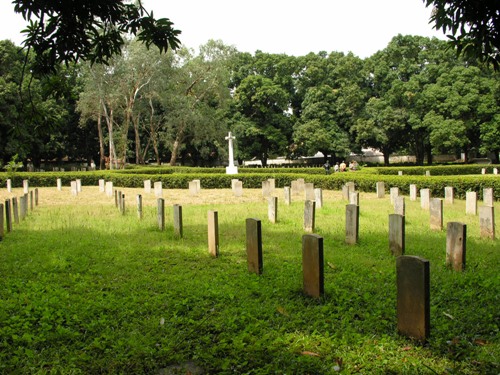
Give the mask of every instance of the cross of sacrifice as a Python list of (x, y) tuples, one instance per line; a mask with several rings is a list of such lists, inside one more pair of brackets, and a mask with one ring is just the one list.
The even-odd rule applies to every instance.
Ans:
[(229, 146), (229, 165), (230, 167), (234, 167), (234, 163), (233, 146), (233, 140), (236, 138), (231, 134), (233, 133), (229, 132), (225, 139), (228, 140)]

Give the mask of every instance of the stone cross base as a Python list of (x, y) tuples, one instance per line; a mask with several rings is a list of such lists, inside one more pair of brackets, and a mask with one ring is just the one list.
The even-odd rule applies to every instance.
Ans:
[(238, 174), (238, 167), (236, 166), (227, 166), (226, 169), (226, 174)]

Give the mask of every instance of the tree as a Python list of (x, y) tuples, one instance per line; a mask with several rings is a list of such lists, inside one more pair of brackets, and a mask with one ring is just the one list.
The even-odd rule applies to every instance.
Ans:
[(427, 7), (433, 6), (433, 10), (430, 21), (435, 23), (435, 29), (441, 29), (445, 33), (452, 32), (448, 36), (451, 44), (457, 48), (458, 53), (462, 53), (468, 57), (476, 57), (481, 61), (490, 63), (498, 70), (500, 66), (500, 3), (496, 0), (424, 0)]
[(124, 0), (117, 0), (95, 1), (91, 0), (71, 1), (23, 0), (13, 0), (15, 12), (20, 13), (29, 23), (25, 31), (26, 37), (24, 44), (28, 51), (33, 50), (36, 56), (33, 66), (36, 73), (44, 74), (55, 71), (59, 64), (85, 60), (95, 63), (107, 64), (114, 55), (120, 54), (127, 34), (137, 35), (139, 40), (145, 43), (147, 47), (155, 45), (162, 51), (166, 51), (170, 48), (177, 49), (180, 43), (178, 36), (181, 31), (174, 29), (172, 22), (168, 18), (155, 19), (152, 12), (148, 13), (139, 0), (134, 3), (129, 3)]

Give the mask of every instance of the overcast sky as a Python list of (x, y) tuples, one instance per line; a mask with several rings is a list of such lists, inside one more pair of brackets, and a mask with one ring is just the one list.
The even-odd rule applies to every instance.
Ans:
[[(431, 9), (425, 7), (423, 0), (250, 0), (214, 0), (210, 1), (196, 0), (143, 0), (146, 10), (153, 10), (155, 18), (165, 17), (174, 22), (176, 28), (183, 30), (180, 38), (184, 45), (191, 48), (197, 48), (211, 39), (221, 39), (225, 44), (233, 45), (240, 51), (253, 53), (257, 50), (270, 53), (282, 53), (299, 56), (312, 52), (327, 51), (352, 52), (362, 58), (369, 57), (377, 51), (385, 48), (391, 39), (398, 34), (445, 38), (441, 31), (435, 31), (429, 23)], [(26, 24), (20, 16), (15, 14), (10, 0), (2, 0), (0, 4), (0, 40), (9, 39), (20, 45), (23, 39), (20, 32)]]

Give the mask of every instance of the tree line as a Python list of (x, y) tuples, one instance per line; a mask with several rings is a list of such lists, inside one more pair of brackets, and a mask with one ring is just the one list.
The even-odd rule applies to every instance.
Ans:
[(224, 137), (230, 130), (236, 137), (235, 157), (240, 160), (259, 159), (265, 166), (269, 157), (284, 156), (291, 159), (320, 151), (334, 162), (366, 147), (380, 149), (387, 164), (391, 153), (415, 154), (418, 165), (432, 161), (432, 156), (438, 153), (465, 154), (466, 158), (477, 155), (491, 155), (497, 164), (500, 150), (500, 90), (498, 73), (470, 57), (459, 57), (444, 41), (417, 36), (397, 35), (385, 48), (364, 60), (352, 54), (319, 52), (297, 57), (258, 51), (253, 54), (240, 52), (220, 41), (209, 41), (196, 52), (184, 47), (162, 53), (154, 46), (147, 48), (135, 38), (126, 42), (121, 54), (113, 55), (105, 64), (81, 62), (60, 65), (54, 75), (39, 76), (23, 68), (35, 55), (7, 41), (0, 41), (0, 159), (6, 164), (14, 155), (37, 166), (44, 160), (93, 160), (101, 168), (121, 168), (126, 163), (163, 163), (208, 166), (227, 160), (227, 145)]

